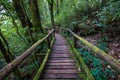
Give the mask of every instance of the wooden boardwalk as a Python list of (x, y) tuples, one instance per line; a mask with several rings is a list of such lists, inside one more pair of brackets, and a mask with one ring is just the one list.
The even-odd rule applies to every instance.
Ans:
[(56, 39), (54, 45), (53, 44), (53, 49), (48, 61), (44, 70), (41, 76), (40, 80), (79, 80), (78, 77), (78, 72), (77, 68), (75, 64), (75, 62), (71, 57), (67, 44), (66, 40), (59, 34), (55, 34)]

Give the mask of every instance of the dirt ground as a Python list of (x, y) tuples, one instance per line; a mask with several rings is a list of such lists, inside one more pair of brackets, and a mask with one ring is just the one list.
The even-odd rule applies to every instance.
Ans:
[(120, 62), (120, 33), (116, 32), (118, 33), (114, 32), (112, 33), (99, 34), (95, 34), (90, 36), (84, 37), (86, 40), (96, 46), (97, 46), (101, 38), (101, 37), (108, 36), (109, 38), (108, 42), (107, 40), (107, 45), (108, 51), (106, 52), (115, 58)]

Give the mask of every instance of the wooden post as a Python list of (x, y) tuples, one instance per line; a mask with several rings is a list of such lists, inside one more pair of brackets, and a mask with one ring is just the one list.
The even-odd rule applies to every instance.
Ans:
[(75, 36), (74, 39), (74, 47), (77, 48), (77, 40)]
[(49, 50), (50, 48), (50, 37), (47, 38), (47, 44)]
[[(77, 48), (77, 41), (76, 37), (72, 36), (74, 37), (74, 47)], [(74, 27), (74, 33), (77, 33), (77, 29), (75, 24)]]
[(67, 36), (69, 36), (69, 31), (67, 31)]

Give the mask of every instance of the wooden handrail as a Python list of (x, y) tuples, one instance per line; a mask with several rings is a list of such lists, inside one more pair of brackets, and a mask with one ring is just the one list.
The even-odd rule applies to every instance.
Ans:
[[(51, 49), (48, 49), (48, 50), (44, 59), (41, 65), (33, 79), (34, 80), (39, 80), (39, 76), (40, 77), (43, 70), (48, 60), (49, 54), (50, 56)], [(51, 47), (52, 47), (54, 42), (55, 38), (54, 38), (51, 43)]]
[(31, 54), (32, 54), (33, 51), (45, 40), (55, 31), (53, 30), (49, 32), (50, 33), (45, 36), (45, 37), (38, 41), (28, 49), (18, 57), (8, 64), (3, 68), (0, 70), (0, 80), (2, 80), (12, 71), (26, 58)]
[(120, 65), (119, 61), (118, 61), (114, 58), (108, 54), (106, 53), (102, 50), (98, 48), (84, 39), (73, 32), (69, 29), (66, 30), (69, 31), (74, 37), (80, 41), (89, 48), (97, 55), (102, 59), (108, 63), (113, 67), (116, 69), (117, 69), (117, 70), (120, 74)]
[(71, 49), (73, 53), (74, 53), (76, 58), (77, 58), (79, 63), (81, 64), (78, 64), (82, 66), (80, 66), (84, 71), (85, 73), (87, 78), (85, 79), (90, 80), (95, 80), (94, 76), (91, 74), (90, 70), (84, 61), (81, 55), (81, 53), (79, 53), (79, 51), (72, 45), (71, 44)]

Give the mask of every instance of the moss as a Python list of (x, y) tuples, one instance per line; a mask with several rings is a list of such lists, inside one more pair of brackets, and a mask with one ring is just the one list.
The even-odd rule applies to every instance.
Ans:
[(120, 64), (115, 58), (114, 58), (106, 53), (102, 50), (100, 49), (88, 42), (84, 39), (81, 37), (80, 37), (72, 32), (73, 35), (80, 41), (89, 48), (96, 54), (100, 57), (105, 61), (107, 62), (116, 69), (120, 72), (120, 66), (119, 68)]
[[(82, 57), (76, 49), (72, 46), (73, 52), (77, 55), (75, 56), (79, 58), (78, 59), (81, 65), (81, 67), (84, 71), (85, 73), (84, 77), (86, 74), (86, 78), (84, 79), (89, 80), (95, 80), (89, 69), (85, 63)], [(81, 75), (81, 74), (80, 73), (80, 75)]]
[(47, 53), (42, 63), (35, 76), (33, 79), (34, 80), (39, 80), (39, 78), (46, 64), (50, 53), (54, 42), (55, 38), (54, 38), (51, 43), (51, 49), (48, 49)]
[(40, 67), (35, 76), (33, 79), (34, 80), (39, 80), (39, 78), (45, 66), (49, 56), (51, 50), (49, 49), (46, 55), (44, 60), (43, 61), (43, 62)]

